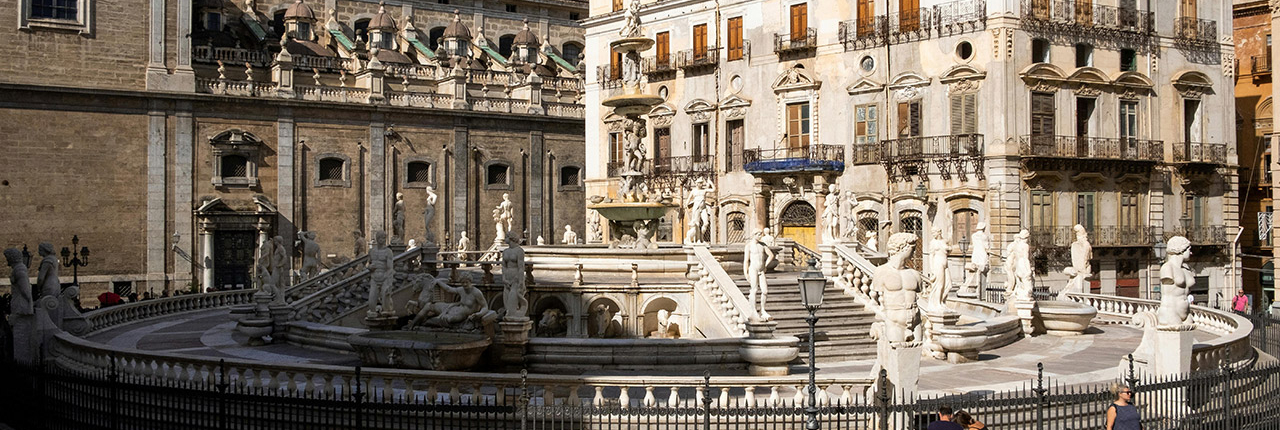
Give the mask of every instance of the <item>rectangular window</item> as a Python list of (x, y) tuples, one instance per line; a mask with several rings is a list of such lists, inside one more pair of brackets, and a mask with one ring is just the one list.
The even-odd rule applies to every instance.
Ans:
[(855, 107), (855, 144), (873, 144), (877, 142), (878, 130), (878, 109), (876, 104), (869, 104), (867, 105), (860, 105)]
[(1180, 0), (1180, 13), (1182, 17), (1193, 20), (1198, 17), (1197, 8), (1197, 0)]
[(743, 48), (742, 17), (734, 17), (728, 19), (727, 42), (727, 50), (728, 61), (740, 60), (744, 56)]
[(614, 51), (610, 57), (610, 61), (609, 80), (613, 80), (616, 81), (621, 79), (621, 64), (622, 62), (621, 57), (622, 53)]
[[(978, 212), (972, 209), (961, 209), (953, 212), (952, 243), (958, 244), (969, 239), (970, 232), (973, 232), (978, 222)], [(953, 252), (958, 251), (962, 251), (957, 247), (952, 247)]]
[(1119, 208), (1118, 225), (1121, 227), (1138, 227), (1143, 225), (1139, 203), (1140, 195), (1134, 192), (1121, 192), (1119, 195)]
[(908, 32), (920, 30), (920, 11), (919, 0), (899, 0), (899, 32)]
[(1075, 12), (1077, 24), (1081, 26), (1091, 26), (1093, 22), (1092, 20), (1093, 4), (1093, 0), (1075, 0)]
[(793, 103), (787, 105), (787, 147), (792, 150), (803, 151), (810, 145), (810, 112), (809, 103)]
[(1137, 70), (1136, 51), (1132, 49), (1122, 49), (1120, 55), (1120, 65), (1121, 71), (1129, 72)]
[[(1272, 162), (1272, 157), (1270, 153), (1265, 153), (1263, 156), (1263, 163), (1261, 167), (1261, 181), (1264, 186), (1272, 182), (1271, 168)], [(1269, 136), (1265, 136), (1264, 139), (1268, 140)], [(1265, 144), (1265, 141), (1261, 144)]]
[(1138, 138), (1138, 115), (1137, 111), (1138, 101), (1129, 101), (1123, 100), (1120, 102), (1119, 121), (1120, 128), (1119, 133), (1120, 138), (1126, 140)]
[(1050, 93), (1032, 93), (1031, 100), (1031, 134), (1034, 136), (1053, 136), (1055, 132), (1055, 107), (1054, 94)]
[(917, 137), (921, 136), (922, 127), (921, 110), (921, 105), (919, 100), (907, 102), (902, 102), (898, 104), (898, 138), (904, 138)]
[(506, 12), (512, 13), (516, 13), (517, 11), (517, 5), (511, 4), (506, 4)]
[(874, 30), (875, 16), (875, 7), (874, 0), (857, 0), (857, 33), (858, 37), (863, 37), (872, 34)]
[(656, 128), (654, 131), (655, 150), (653, 156), (653, 160), (663, 160), (671, 156), (671, 131), (669, 127), (665, 127), (661, 128)]
[(625, 8), (623, 0), (613, 0), (612, 3), (612, 11), (615, 11), (614, 12), (623, 10)]
[(1052, 193), (1048, 191), (1034, 190), (1030, 192), (1031, 205), (1030, 227), (1053, 227), (1055, 219), (1054, 214)]
[(953, 95), (950, 100), (951, 104), (951, 135), (977, 134), (977, 126), (978, 114), (976, 110), (976, 94), (972, 93)]
[(738, 168), (741, 168), (743, 163), (742, 159), (745, 143), (745, 133), (744, 120), (732, 120), (727, 122), (726, 144), (728, 155), (725, 167), (725, 171), (733, 171)]
[(707, 54), (707, 24), (700, 24), (693, 27), (693, 49), (694, 57), (698, 59), (704, 58)]
[(1197, 100), (1184, 100), (1184, 142), (1201, 142), (1201, 127), (1202, 129), (1200, 110), (1200, 102)]
[(206, 29), (212, 31), (222, 31), (222, 15), (219, 13), (211, 13), (206, 13), (205, 26)]
[(1186, 195), (1183, 210), (1183, 222), (1188, 223), (1192, 227), (1205, 226), (1204, 201), (1204, 197), (1197, 195)]
[(670, 46), (669, 32), (661, 32), (656, 34), (656, 55), (658, 64), (663, 65), (669, 64)]
[(1092, 192), (1078, 192), (1076, 196), (1076, 204), (1075, 223), (1084, 227), (1088, 230), (1093, 231), (1095, 226), (1096, 212), (1096, 194)]
[(691, 149), (691, 153), (693, 160), (700, 161), (704, 157), (710, 154), (709, 141), (709, 123), (699, 123), (692, 126), (693, 140)]
[(790, 39), (793, 41), (802, 41), (806, 39), (808, 26), (807, 15), (807, 4), (803, 3), (790, 6)]
[(623, 144), (621, 140), (621, 133), (617, 132), (612, 132), (608, 134), (609, 148), (609, 164), (608, 175), (612, 177), (617, 176), (623, 170), (621, 165), (624, 161), (623, 149)]
[(78, 5), (78, 0), (31, 0), (31, 18), (55, 19), (60, 20), (78, 20), (78, 15), (77, 11)]
[(1096, 105), (1096, 99), (1090, 98), (1077, 98), (1075, 135), (1079, 137), (1089, 136)]

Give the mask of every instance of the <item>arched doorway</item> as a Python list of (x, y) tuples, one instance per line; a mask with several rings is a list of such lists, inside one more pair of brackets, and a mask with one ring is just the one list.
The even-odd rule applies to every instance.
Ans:
[(779, 218), (780, 230), (780, 237), (787, 238), (812, 250), (816, 248), (815, 236), (816, 212), (813, 206), (803, 201), (797, 201), (788, 205), (782, 212)]

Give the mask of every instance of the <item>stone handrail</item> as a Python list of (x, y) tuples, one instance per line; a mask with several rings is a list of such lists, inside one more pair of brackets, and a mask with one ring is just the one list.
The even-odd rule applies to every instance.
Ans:
[[(607, 405), (624, 407), (659, 406), (692, 397), (700, 401), (706, 395), (703, 391), (704, 378), (699, 376), (593, 376), (496, 373), (434, 371), (381, 368), (364, 368), (359, 370), (360, 389), (374, 402), (407, 401), (424, 398), (433, 403), (480, 404), (515, 404), (523, 386), (533, 404)], [(195, 383), (226, 383), (232, 386), (263, 389), (284, 396), (320, 395), (345, 397), (353, 392), (357, 368), (317, 364), (269, 363), (234, 358), (220, 359), (173, 353), (160, 353), (123, 348), (114, 348), (61, 333), (50, 342), (54, 364), (67, 369), (113, 369), (123, 381), (176, 385)], [(725, 376), (713, 378), (711, 396), (715, 405), (727, 405), (732, 391), (733, 399), (747, 402), (748, 406), (780, 406), (783, 399), (806, 400), (806, 374), (776, 377)], [(819, 377), (816, 381), (820, 389), (817, 399), (819, 404), (848, 403), (872, 383), (869, 378)]]
[(694, 267), (690, 270), (697, 270), (694, 291), (698, 291), (698, 297), (706, 301), (713, 313), (727, 331), (729, 336), (738, 337), (747, 335), (746, 324), (748, 320), (757, 316), (756, 312), (752, 305), (742, 293), (740, 289), (705, 245), (694, 245), (692, 249)]
[[(317, 320), (326, 316), (330, 317), (344, 313), (346, 309), (362, 305), (366, 302), (368, 285), (366, 281), (370, 277), (371, 272), (366, 263), (363, 267), (348, 276), (317, 289), (312, 293), (297, 299), (288, 301), (288, 305), (292, 310), (291, 320), (322, 322)], [(421, 258), (425, 248), (417, 247), (405, 251), (395, 256), (394, 261), (395, 267), (399, 270), (412, 260)]]
[[(1223, 362), (1234, 364), (1250, 360), (1254, 357), (1254, 351), (1249, 342), (1249, 336), (1253, 327), (1248, 319), (1232, 313), (1201, 306), (1191, 306), (1190, 318), (1199, 329), (1218, 335), (1217, 338), (1200, 341), (1193, 346), (1192, 359), (1192, 370), (1203, 370), (1217, 368)], [(1067, 297), (1072, 301), (1089, 305), (1097, 309), (1100, 315), (1129, 319), (1138, 313), (1156, 310), (1160, 304), (1158, 300), (1141, 299), (1082, 293), (1068, 293)]]
[(286, 289), (286, 301), (291, 301), (296, 300), (311, 294), (318, 290), (333, 284), (333, 283), (347, 278), (353, 275), (360, 270), (366, 268), (368, 263), (368, 256), (365, 254), (331, 269), (323, 272), (314, 277), (294, 285)]
[(102, 308), (83, 314), (89, 326), (89, 333), (115, 326), (154, 317), (175, 313), (242, 304), (251, 302), (251, 296), (258, 290), (251, 289), (196, 294), (191, 294), (143, 301)]
[(867, 309), (878, 313), (879, 304), (871, 295), (872, 276), (876, 266), (855, 251), (850, 249), (846, 245), (838, 243), (831, 245), (835, 260), (829, 269), (823, 272), (834, 278), (834, 283), (844, 291), (846, 295), (852, 296)]

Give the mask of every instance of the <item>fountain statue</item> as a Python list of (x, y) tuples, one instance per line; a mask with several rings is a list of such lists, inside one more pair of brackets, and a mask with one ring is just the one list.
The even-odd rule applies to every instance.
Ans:
[(370, 286), (367, 304), (367, 315), (369, 319), (394, 315), (394, 309), (392, 303), (392, 289), (395, 278), (394, 253), (387, 245), (387, 238), (385, 232), (379, 231), (375, 233), (374, 247), (369, 251)]
[(971, 236), (971, 253), (970, 262), (965, 266), (966, 276), (963, 287), (957, 295), (961, 297), (973, 298), (978, 296), (980, 287), (985, 283), (986, 275), (990, 268), (989, 244), (990, 238), (986, 231), (986, 226), (985, 222), (979, 222)]
[(839, 212), (840, 202), (840, 194), (835, 184), (830, 184), (828, 187), (829, 193), (826, 198), (822, 213), (825, 235), (825, 240), (830, 241), (839, 239), (839, 235), (840, 229), (839, 225), (841, 216)]
[(743, 266), (745, 275), (750, 285), (748, 300), (753, 309), (756, 309), (755, 300), (757, 289), (760, 293), (760, 304), (758, 310), (758, 315), (761, 320), (767, 320), (772, 317), (765, 311), (765, 306), (768, 289), (765, 273), (768, 266), (775, 258), (774, 252), (767, 244), (762, 241), (763, 232), (757, 231), (750, 236), (744, 248), (744, 261)]
[(1087, 232), (1082, 225), (1076, 224), (1073, 229), (1075, 233), (1076, 239), (1071, 245), (1070, 252), (1072, 265), (1062, 270), (1069, 278), (1068, 284), (1058, 293), (1057, 299), (1061, 301), (1068, 301), (1067, 293), (1084, 293), (1087, 280), (1092, 274), (1092, 270), (1090, 262), (1092, 258), (1092, 247), (1089, 241)]
[(320, 271), (320, 247), (316, 239), (316, 232), (312, 231), (304, 231), (299, 233), (299, 239), (302, 250), (301, 280), (309, 279), (318, 275)]
[(1032, 300), (1032, 267), (1030, 259), (1030, 248), (1027, 240), (1030, 235), (1027, 229), (1022, 229), (1006, 247), (1004, 268), (1006, 275), (1005, 294), (1010, 300), (1028, 301)]
[(951, 279), (948, 264), (948, 255), (950, 247), (945, 238), (943, 229), (935, 226), (932, 230), (932, 239), (929, 244), (928, 275), (931, 280), (931, 285), (926, 301), (932, 309), (944, 309), (947, 295), (951, 287)]

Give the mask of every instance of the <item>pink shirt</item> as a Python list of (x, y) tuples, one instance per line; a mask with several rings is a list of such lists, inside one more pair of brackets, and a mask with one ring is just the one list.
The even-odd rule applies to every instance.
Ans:
[(1249, 301), (1247, 296), (1243, 295), (1237, 295), (1233, 300), (1233, 309), (1239, 312), (1243, 312), (1247, 311)]

